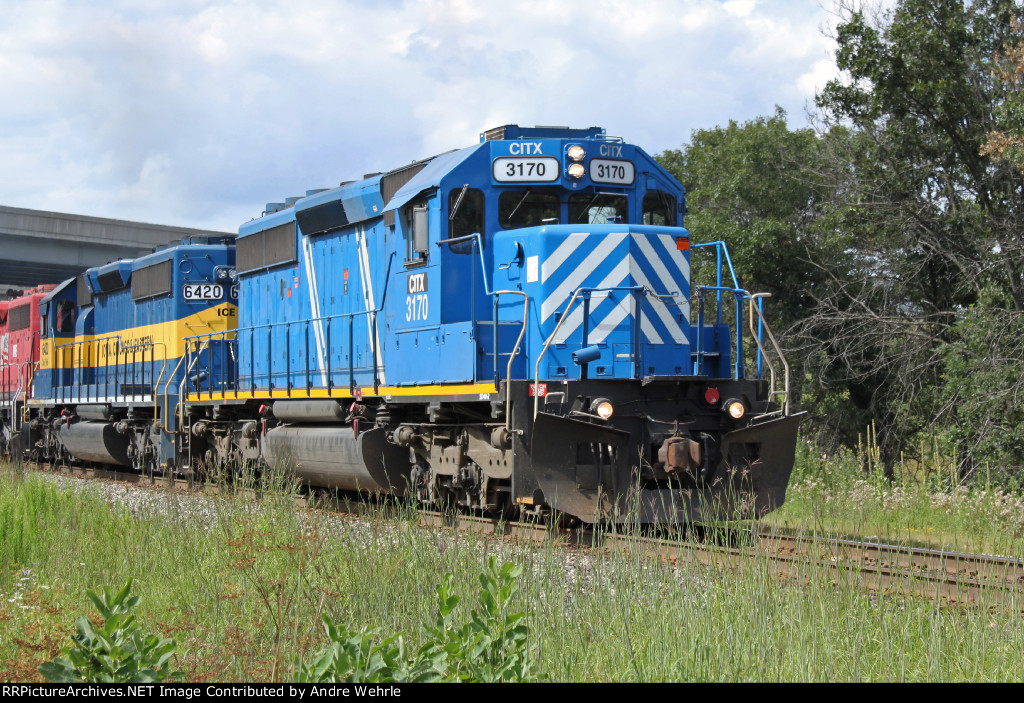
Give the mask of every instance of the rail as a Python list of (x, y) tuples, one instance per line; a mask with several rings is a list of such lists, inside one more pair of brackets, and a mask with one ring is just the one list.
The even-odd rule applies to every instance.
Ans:
[[(483, 254), (483, 244), (479, 233), (472, 234), (437, 241), (437, 246), (465, 241), (472, 240), (480, 262), (485, 294), (494, 298), (493, 315), (494, 381), (496, 390), (500, 388), (499, 367), (499, 301), (501, 295), (513, 295), (523, 297), (524, 301), (523, 319), (520, 332), (513, 350), (510, 355), (506, 370), (505, 398), (506, 414), (506, 430), (511, 432), (511, 415), (508, 411), (509, 391), (509, 383), (512, 379), (512, 365), (518, 353), (528, 325), (529, 297), (525, 292), (518, 290), (507, 290), (491, 291), (487, 278), (487, 269)], [(475, 319), (475, 313), (471, 316)]]
[[(386, 303), (390, 273), (395, 255), (393, 251), (389, 257), (380, 304), (371, 309), (269, 324), (185, 337), (186, 377), (194, 388), (188, 393), (201, 400), (204, 394), (212, 401), (216, 391), (237, 398), (242, 391), (243, 379), (248, 379), (248, 391), (252, 393), (264, 387), (257, 384), (257, 378), (266, 377), (266, 391), (271, 392), (276, 389), (275, 379), (281, 372), (276, 370), (273, 354), (274, 332), (284, 330), (284, 388), (288, 398), (296, 387), (293, 383), (293, 370), (304, 374), (306, 391), (323, 387), (330, 394), (333, 389), (341, 386), (334, 381), (335, 371), (346, 371), (345, 365), (335, 368), (332, 359), (332, 332), (337, 336), (336, 321), (347, 321), (348, 341), (348, 379), (350, 392), (357, 392), (356, 373), (372, 367), (374, 394), (379, 391), (382, 360), (378, 342), (378, 317)], [(243, 376), (241, 367), (234, 375), (226, 372), (234, 366), (228, 363), (229, 354), (235, 363), (240, 358), (236, 349), (247, 333), (249, 350), (255, 350), (257, 330), (266, 330), (266, 370), (257, 370), (255, 354), (250, 352), (248, 375)], [(369, 340), (373, 367), (355, 366), (355, 318), (365, 316), (370, 320)], [(302, 328), (304, 366), (293, 369), (291, 348), (292, 330)], [(310, 363), (310, 328), (312, 324), (317, 346), (317, 364), (315, 369)], [(222, 372), (217, 380), (221, 388), (215, 390), (213, 376), (209, 370), (215, 369), (215, 350), (219, 350)], [(314, 372), (321, 378), (320, 386), (313, 381)], [(195, 376), (189, 376), (191, 367), (195, 367)], [(209, 379), (208, 389), (203, 389), (203, 383)], [(201, 355), (206, 352), (205, 368)]]
[[(703, 243), (691, 244), (691, 249), (715, 248), (716, 262), (715, 269), (716, 273), (715, 286), (707, 286), (702, 288), (716, 291), (716, 324), (722, 324), (722, 304), (724, 294), (728, 292), (739, 293), (749, 296), (739, 284), (727, 245), (723, 240)], [(756, 361), (757, 373), (756, 377), (761, 379), (763, 370), (764, 358), (762, 354), (762, 345), (759, 333), (754, 339), (760, 339)], [(728, 287), (724, 278), (727, 271), (733, 287)], [(737, 314), (737, 328), (739, 328), (742, 315)], [(737, 353), (737, 361), (742, 360), (741, 356)], [(759, 312), (763, 314), (763, 306)]]
[[(25, 386), (26, 390), (26, 393), (31, 393), (33, 388), (33, 383), (36, 371), (37, 371), (41, 361), (37, 361), (32, 362), (28, 362), (28, 378)], [(22, 408), (22, 423), (30, 421), (30, 410), (26, 395), (26, 397), (26, 402), (23, 403)]]
[(739, 323), (735, 325), (735, 351), (733, 363), (734, 368), (733, 373), (736, 379), (745, 378), (746, 374), (743, 353), (742, 322), (743, 316), (742, 310), (744, 301), (747, 297), (746, 291), (738, 288), (734, 289), (720, 286), (696, 286), (694, 290), (698, 299), (698, 308), (696, 350), (693, 354), (693, 375), (700, 375), (705, 357), (704, 344), (704, 315), (706, 295), (707, 291), (715, 291), (718, 300), (717, 309), (717, 325), (722, 325), (722, 309), (721, 302), (723, 293), (729, 292), (735, 296), (736, 304), (736, 319)]
[[(776, 391), (776, 375), (774, 366), (769, 362), (768, 366), (770, 375), (769, 397), (773, 398), (777, 395), (782, 395), (781, 410), (782, 415), (786, 416), (790, 415), (790, 367), (767, 321), (764, 317), (762, 301), (772, 294), (766, 293), (748, 294), (751, 303), (749, 307), (749, 324), (751, 333), (758, 347), (758, 377), (761, 377), (761, 361), (768, 356), (763, 344), (762, 334), (766, 332), (768, 337), (779, 360), (784, 369), (784, 388), (780, 391)], [(754, 325), (756, 312), (758, 325), (756, 331)]]
[[(166, 344), (162, 342), (146, 342), (130, 345), (123, 344), (120, 335), (111, 336), (68, 343), (54, 348), (54, 370), (56, 374), (50, 396), (58, 402), (99, 402), (118, 397), (138, 397), (153, 396), (155, 414), (157, 410), (156, 387), (167, 367)], [(163, 349), (162, 364), (158, 375), (156, 353), (158, 347)]]
[[(27, 420), (28, 406), (27, 401), (32, 383), (34, 367), (38, 364), (40, 332), (36, 330), (29, 334), (29, 360), (13, 363), (8, 355), (8, 361), (0, 365), (0, 407), (8, 407), (11, 420), (11, 429), (16, 433), (20, 428), (19, 420), (23, 421)], [(9, 345), (9, 337), (5, 336), (4, 342)], [(21, 403), (22, 413), (18, 412), (19, 403)], [(10, 349), (5, 347), (9, 355)]]
[[(19, 419), (25, 419), (18, 411), (19, 402), (23, 401), (26, 395), (26, 390), (30, 385), (30, 367), (35, 362), (29, 361), (18, 363), (8, 363), (0, 366), (0, 382), (3, 388), (2, 407), (7, 407), (11, 422), (11, 429), (15, 434), (20, 428)], [(16, 382), (17, 388), (12, 391), (8, 389), (13, 389)]]

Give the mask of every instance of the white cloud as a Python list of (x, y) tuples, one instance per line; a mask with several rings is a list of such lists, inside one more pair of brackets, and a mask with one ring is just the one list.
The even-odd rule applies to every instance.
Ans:
[(585, 3), (526, 0), (502, 7), (483, 0), (351, 0), (329, 4), (319, 0), (111, 2), (102, 7), (65, 0), (15, 0), (4, 5), (9, 20), (0, 29), (0, 90), (9, 98), (0, 104), (0, 200), (3, 204), (232, 230), (268, 202), (472, 143), (480, 130), (503, 123), (600, 125), (655, 152), (681, 145), (693, 130), (770, 113), (778, 102), (799, 122), (803, 106), (830, 75), (829, 44), (817, 27), (828, 18), (814, 0), (789, 3), (701, 0), (595, 0)]

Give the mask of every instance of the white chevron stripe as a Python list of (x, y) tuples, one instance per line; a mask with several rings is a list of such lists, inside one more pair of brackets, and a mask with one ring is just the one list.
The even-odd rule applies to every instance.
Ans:
[(664, 286), (664, 293), (683, 293), (683, 287), (673, 277), (656, 251), (648, 238), (643, 236), (636, 236), (634, 240), (645, 257), (646, 261), (654, 270), (658, 278)]
[[(683, 344), (686, 340), (685, 334), (663, 300), (655, 297), (649, 297), (647, 298), (655, 312), (666, 328), (676, 344)], [(653, 292), (655, 289), (648, 280), (638, 265), (631, 268), (630, 273), (636, 283)]]
[[(563, 323), (554, 342), (563, 343), (579, 328), (583, 320), (583, 307), (581, 302), (578, 300), (569, 316)], [(599, 283), (594, 288), (606, 288), (618, 286), (629, 275), (629, 271), (633, 264), (632, 257), (627, 256)], [(608, 292), (592, 294), (591, 313), (608, 296)]]
[(586, 278), (596, 267), (604, 259), (625, 239), (628, 234), (627, 232), (609, 234), (557, 287), (543, 302), (541, 308), (541, 323), (545, 322), (569, 296), (574, 291), (581, 285)]
[(648, 317), (645, 315), (641, 323), (641, 330), (651, 344), (663, 344), (663, 341)]
[[(629, 298), (620, 301), (612, 312), (594, 328), (594, 332), (591, 336), (590, 343), (602, 343), (613, 330), (627, 317), (634, 316), (633, 308), (635, 304), (635, 299)], [(649, 319), (645, 316), (641, 322), (641, 330), (649, 343), (656, 344), (664, 344), (663, 340)]]
[[(369, 311), (373, 309), (375, 301), (370, 273), (371, 273), (365, 228), (361, 226), (357, 235), (358, 257), (361, 275), (365, 309)], [(383, 364), (379, 363), (380, 347), (379, 335), (374, 340), (378, 356), (374, 361), (380, 383), (385, 384), (385, 378)], [(366, 318), (368, 330), (368, 339), (373, 338), (373, 328), (371, 316), (367, 313)]]
[(588, 344), (594, 344), (603, 342), (611, 332), (615, 330), (621, 322), (632, 315), (632, 309), (633, 300), (628, 297), (618, 301), (615, 307), (598, 325), (594, 327), (589, 337)]
[(676, 248), (676, 242), (675, 237), (668, 235), (661, 235), (658, 237), (668, 255), (668, 259), (672, 261), (688, 283), (690, 282), (690, 267), (682, 252)]
[(548, 279), (558, 268), (583, 242), (589, 235), (589, 233), (571, 233), (566, 238), (544, 262), (541, 271), (541, 283), (545, 283)]

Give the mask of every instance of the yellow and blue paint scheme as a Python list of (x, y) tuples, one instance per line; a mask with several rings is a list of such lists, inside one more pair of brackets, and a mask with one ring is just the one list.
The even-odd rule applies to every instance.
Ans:
[[(192, 236), (133, 260), (121, 260), (87, 270), (81, 277), (64, 283), (49, 299), (43, 309), (44, 333), (34, 391), (33, 406), (57, 408), (70, 413), (83, 405), (132, 410), (132, 416), (149, 418), (161, 434), (161, 463), (173, 459), (177, 404), (184, 384), (191, 381), (193, 390), (232, 387), (236, 365), (226, 354), (211, 353), (198, 359), (190, 370), (184, 362), (187, 338), (196, 335), (232, 331), (237, 323), (237, 291), (234, 281), (234, 251), (233, 236)], [(66, 309), (69, 304), (74, 309), (70, 320)]]

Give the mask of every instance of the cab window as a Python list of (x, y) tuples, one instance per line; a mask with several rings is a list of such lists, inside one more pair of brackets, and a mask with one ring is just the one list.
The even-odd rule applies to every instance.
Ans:
[(601, 193), (579, 193), (569, 197), (569, 224), (592, 224), (596, 225), (628, 222), (628, 198), (624, 195)]
[(504, 191), (499, 198), (499, 223), (505, 229), (513, 229), (559, 223), (560, 200), (556, 194), (527, 190), (523, 191)]
[(75, 307), (73, 303), (69, 301), (63, 301), (59, 303), (57, 311), (56, 332), (63, 334), (74, 334), (75, 311)]
[(668, 193), (661, 191), (648, 191), (644, 196), (642, 204), (642, 224), (649, 225), (676, 226), (676, 217), (675, 198)]
[[(456, 238), (478, 233), (481, 237), (481, 246), (485, 246), (484, 240), (485, 232), (484, 218), (485, 202), (484, 195), (481, 190), (469, 188), (455, 188), (450, 191), (449, 198), (449, 238)], [(462, 242), (448, 244), (452, 251), (458, 253), (471, 253), (473, 249), (473, 242), (469, 240)]]
[(429, 235), (429, 206), (426, 200), (414, 202), (406, 208), (403, 214), (406, 244), (406, 265), (424, 263), (427, 258)]

